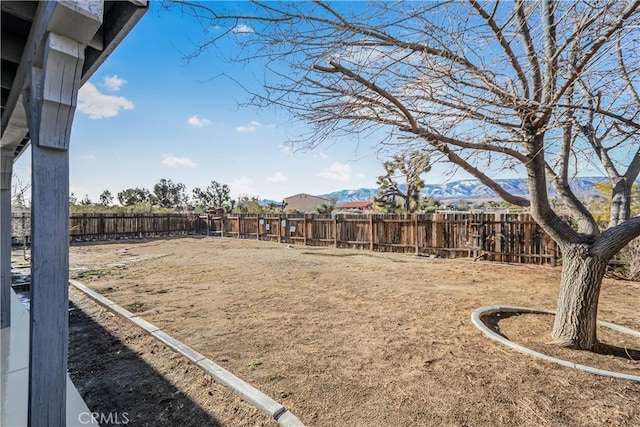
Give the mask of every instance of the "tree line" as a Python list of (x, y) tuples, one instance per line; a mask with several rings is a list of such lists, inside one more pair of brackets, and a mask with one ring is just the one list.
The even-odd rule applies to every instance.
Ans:
[(262, 205), (258, 196), (242, 195), (235, 199), (230, 196), (230, 186), (212, 180), (206, 188), (195, 187), (189, 195), (184, 184), (179, 182), (174, 182), (170, 179), (161, 178), (151, 189), (140, 187), (131, 187), (118, 192), (115, 196), (106, 188), (100, 195), (97, 202), (93, 202), (87, 195), (81, 199), (71, 192), (69, 200), (71, 213), (108, 212), (160, 213), (177, 212), (193, 212), (198, 213), (214, 211), (218, 212), (249, 213), (270, 213), (277, 212), (279, 206), (275, 204)]

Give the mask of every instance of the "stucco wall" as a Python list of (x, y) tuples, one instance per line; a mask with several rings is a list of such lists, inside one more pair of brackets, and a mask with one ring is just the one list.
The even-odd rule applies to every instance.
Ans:
[(306, 194), (301, 194), (293, 196), (284, 199), (287, 204), (284, 210), (296, 210), (300, 212), (315, 212), (317, 207), (324, 203), (329, 203), (330, 200)]

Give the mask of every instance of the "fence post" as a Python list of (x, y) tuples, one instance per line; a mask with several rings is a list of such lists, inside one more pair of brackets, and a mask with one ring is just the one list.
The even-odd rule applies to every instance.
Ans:
[(225, 216), (223, 213), (221, 216), (221, 237), (224, 237), (225, 225)]
[(370, 247), (370, 251), (374, 251), (374, 231), (373, 229), (374, 225), (373, 218), (373, 214), (369, 213), (369, 233)]
[[(527, 218), (524, 229), (524, 255), (531, 255), (534, 251), (532, 250), (533, 242), (533, 224), (531, 223), (529, 218)], [(523, 257), (526, 259), (525, 263), (531, 263), (533, 258), (529, 256), (530, 257)]]
[(334, 248), (337, 248), (338, 244), (338, 222), (336, 217), (334, 216), (333, 220), (334, 230)]
[(241, 225), (240, 214), (237, 214), (237, 218), (236, 216), (237, 222), (237, 228), (238, 232), (237, 237), (239, 240), (241, 237)]
[(416, 254), (419, 254), (419, 245), (418, 228), (419, 224), (418, 223), (418, 215), (414, 214), (413, 213), (414, 219), (414, 228), (415, 232), (414, 236), (415, 240), (415, 250)]
[(431, 237), (431, 246), (434, 248), (439, 248), (438, 243), (438, 220), (439, 214), (433, 214), (432, 216)]
[(278, 243), (281, 243), (282, 233), (282, 229), (281, 220), (282, 222), (281, 214), (279, 214), (278, 217), (278, 223), (277, 227), (278, 231)]
[(307, 221), (306, 214), (303, 214), (303, 245), (307, 245)]
[(493, 250), (498, 254), (498, 261), (504, 261), (502, 245), (502, 241), (503, 237), (502, 232), (502, 223), (501, 214), (495, 213), (494, 216), (494, 246)]

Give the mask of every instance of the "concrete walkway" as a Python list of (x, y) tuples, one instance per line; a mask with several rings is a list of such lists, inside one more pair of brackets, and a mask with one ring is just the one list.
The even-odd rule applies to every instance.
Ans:
[[(1, 329), (1, 408), (0, 425), (4, 427), (22, 427), (27, 426), (27, 418), (29, 363), (29, 313), (12, 290), (11, 295), (11, 326)], [(76, 426), (99, 425), (92, 416), (88, 408), (70, 379), (67, 376), (67, 389), (66, 410), (67, 426)]]

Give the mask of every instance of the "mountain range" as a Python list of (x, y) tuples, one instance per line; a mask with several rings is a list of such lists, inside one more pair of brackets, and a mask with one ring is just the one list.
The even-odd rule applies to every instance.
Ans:
[[(501, 200), (495, 193), (483, 184), (476, 180), (460, 180), (442, 184), (427, 184), (421, 192), (422, 196), (431, 197), (437, 200), (456, 200), (460, 199), (471, 200)], [(320, 195), (320, 197), (336, 200), (337, 205), (349, 202), (372, 200), (378, 193), (378, 188), (362, 188), (354, 190), (342, 190)], [(582, 198), (598, 194), (595, 184), (609, 181), (605, 177), (580, 177), (573, 180), (571, 186), (578, 197)], [(495, 179), (504, 189), (512, 194), (520, 196), (528, 196), (528, 184), (526, 179)], [(555, 192), (551, 187), (548, 192), (553, 196)], [(399, 187), (404, 190), (403, 185)]]

